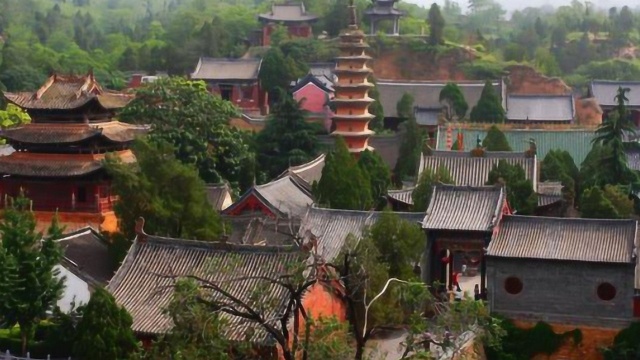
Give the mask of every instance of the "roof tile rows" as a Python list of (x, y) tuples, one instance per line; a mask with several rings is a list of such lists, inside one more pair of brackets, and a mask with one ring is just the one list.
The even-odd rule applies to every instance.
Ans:
[[(278, 313), (282, 311), (288, 293), (283, 287), (255, 278), (264, 275), (274, 278), (287, 274), (288, 264), (304, 261), (303, 253), (292, 247), (248, 246), (152, 237), (148, 237), (145, 242), (136, 241), (108, 287), (118, 303), (126, 308), (133, 318), (132, 329), (139, 334), (156, 335), (168, 332), (173, 326), (172, 320), (164, 311), (172, 297), (174, 281), (171, 277), (194, 275), (213, 283), (243, 301), (251, 303), (257, 301), (250, 299), (257, 289), (264, 289), (258, 301), (264, 304), (274, 303), (267, 306), (263, 314), (265, 318), (276, 319)], [(262, 327), (239, 317), (221, 314), (228, 324), (225, 328), (225, 336), (231, 340), (245, 340), (246, 335), (253, 333), (249, 340), (254, 343), (270, 344), (274, 342)], [(212, 299), (225, 300), (219, 292), (208, 292)]]
[[(6, 156), (0, 156), (0, 174), (19, 176), (36, 177), (61, 177), (80, 176), (95, 172), (103, 168), (103, 161), (106, 154), (49, 154), (22, 152), (15, 152)], [(128, 163), (135, 162), (135, 157), (130, 150), (126, 150), (115, 153), (123, 162)]]
[(211, 58), (203, 57), (200, 58), (195, 70), (191, 75), (191, 79), (198, 80), (223, 81), (225, 80), (234, 81), (256, 81), (259, 75), (262, 59), (239, 59)]
[[(534, 138), (537, 148), (537, 154), (539, 159), (543, 159), (550, 150), (565, 150), (571, 155), (578, 167), (581, 164), (593, 146), (591, 142), (595, 135), (594, 130), (589, 129), (571, 130), (505, 129), (501, 129), (514, 152), (523, 152), (529, 149), (529, 140)], [(484, 139), (487, 133), (486, 129), (461, 129), (452, 131), (454, 141), (458, 132), (462, 133), (464, 141), (464, 149), (473, 149), (476, 145), (477, 138)], [(437, 150), (447, 150), (446, 145), (447, 132), (445, 127), (440, 127), (438, 133)]]
[(70, 76), (52, 75), (42, 87), (37, 92), (5, 93), (5, 97), (11, 102), (23, 108), (30, 109), (76, 109), (94, 100), (99, 104), (106, 109), (118, 109), (123, 107), (134, 98), (128, 95), (105, 91), (101, 87), (91, 73), (81, 77)]
[[(442, 108), (439, 98), (441, 90), (446, 86), (446, 82), (426, 81), (400, 81), (384, 80), (380, 79), (376, 84), (380, 100), (383, 107), (385, 117), (398, 117), (396, 106), (398, 102), (405, 92), (412, 95), (414, 99), (414, 104), (416, 107), (436, 109)], [(469, 106), (469, 111), (476, 105), (480, 97), (484, 85), (483, 81), (462, 81), (456, 82), (460, 88)], [(505, 89), (501, 81), (495, 81), (493, 84), (498, 94), (502, 94)]]
[(307, 163), (296, 166), (289, 167), (286, 171), (282, 173), (279, 177), (280, 178), (284, 177), (290, 174), (296, 175), (310, 186), (315, 182), (319, 182), (322, 175), (322, 171), (325, 164), (326, 154), (322, 154)]
[(406, 205), (413, 205), (413, 200), (412, 196), (414, 189), (415, 191), (415, 186), (410, 188), (398, 190), (388, 190), (387, 193), (388, 198)]
[[(322, 256), (326, 261), (333, 261), (340, 253), (344, 247), (346, 238), (350, 234), (359, 239), (363, 234), (367, 227), (372, 226), (377, 220), (381, 216), (382, 212), (372, 212), (328, 209), (318, 208), (314, 206), (309, 209), (302, 222), (299, 234), (301, 238), (306, 239), (312, 234), (318, 239), (318, 245), (317, 249), (318, 255)], [(416, 224), (424, 218), (424, 213), (409, 213), (393, 212), (403, 219)]]
[(488, 180), (488, 176), (494, 165), (498, 164), (501, 159), (512, 165), (519, 165), (523, 168), (526, 178), (533, 181), (534, 188), (536, 188), (536, 177), (537, 169), (536, 157), (527, 157), (525, 153), (507, 152), (486, 152), (484, 157), (473, 157), (470, 152), (446, 151), (432, 151), (431, 155), (422, 155), (421, 162), (419, 168), (421, 174), (426, 168), (435, 171), (442, 165), (447, 168), (456, 185), (481, 186), (485, 185)]
[(437, 230), (480, 231), (490, 231), (498, 223), (506, 198), (504, 187), (494, 186), (470, 187), (464, 186), (438, 185), (433, 188), (431, 200), (422, 224), (423, 229)]
[(573, 121), (575, 117), (575, 107), (573, 97), (569, 95), (510, 95), (507, 98), (507, 107), (506, 118), (510, 121), (537, 121), (569, 122)]
[(620, 87), (630, 89), (626, 96), (629, 100), (626, 106), (635, 107), (640, 107), (640, 82), (634, 81), (617, 81), (595, 80), (590, 83), (589, 90), (590, 95), (596, 98), (599, 105), (610, 107), (616, 106), (616, 97)]
[(307, 183), (300, 181), (296, 175), (288, 175), (265, 184), (254, 186), (246, 192), (235, 202), (223, 212), (229, 214), (233, 213), (235, 209), (246, 201), (250, 196), (256, 196), (271, 212), (280, 216), (290, 218), (303, 216), (306, 212), (308, 206), (313, 204), (314, 200)]
[(637, 233), (637, 222), (633, 220), (612, 220), (565, 218), (557, 218), (522, 216), (511, 216), (505, 215), (502, 219), (499, 230), (490, 243), (487, 252), (487, 256), (500, 257), (593, 262), (618, 263), (633, 263), (634, 244)]
[(17, 142), (33, 144), (56, 144), (73, 143), (83, 141), (93, 137), (102, 136), (108, 140), (115, 142), (129, 142), (134, 140), (136, 136), (144, 135), (148, 130), (148, 126), (133, 125), (116, 121), (108, 121), (97, 123), (69, 124), (56, 124), (56, 126), (51, 126), (51, 124), (37, 123), (28, 124), (19, 127), (4, 129), (0, 134), (3, 137), (12, 141)]
[(99, 233), (91, 227), (87, 227), (65, 234), (63, 238), (56, 240), (62, 249), (64, 255), (63, 266), (82, 279), (93, 285), (106, 285), (113, 275), (112, 265), (109, 257), (107, 244)]
[(295, 3), (286, 3), (284, 4), (272, 4), (271, 11), (268, 13), (260, 14), (258, 19), (265, 21), (270, 21), (277, 22), (281, 21), (286, 22), (299, 22), (314, 21), (319, 18), (315, 15), (307, 12), (303, 3), (293, 4)]

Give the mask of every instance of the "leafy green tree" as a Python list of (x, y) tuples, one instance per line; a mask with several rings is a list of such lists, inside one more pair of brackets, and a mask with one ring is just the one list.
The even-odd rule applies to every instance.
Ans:
[(402, 142), (400, 146), (398, 159), (393, 172), (397, 184), (401, 184), (402, 180), (416, 176), (420, 159), (421, 153), (425, 135), (423, 131), (418, 126), (415, 117), (411, 116), (406, 122), (406, 127), (404, 131)]
[(414, 271), (414, 267), (419, 261), (425, 241), (424, 234), (421, 229), (417, 224), (408, 222), (392, 212), (387, 210), (383, 212), (380, 217), (370, 229), (370, 235), (381, 255), (380, 261), (385, 262), (389, 267), (389, 276), (404, 279), (410, 279), (415, 277)]
[(631, 200), (628, 194), (628, 190), (620, 186), (612, 185), (605, 185), (603, 192), (604, 196), (613, 206), (621, 219), (629, 218), (633, 215), (634, 211), (634, 205), (633, 200)]
[(495, 164), (489, 174), (487, 185), (493, 185), (500, 184), (506, 186), (507, 198), (510, 206), (517, 211), (518, 214), (525, 215), (532, 215), (537, 205), (537, 196), (533, 188), (532, 181), (527, 179), (523, 168), (519, 165), (512, 165), (501, 159), (496, 166)]
[(240, 177), (245, 166), (249, 165), (252, 156), (241, 132), (229, 126), (229, 120), (238, 114), (234, 106), (229, 102), (209, 93), (204, 82), (195, 82), (176, 77), (169, 77), (140, 88), (136, 91), (136, 98), (127, 105), (120, 114), (121, 119), (127, 122), (152, 125), (149, 139), (153, 142), (167, 142), (174, 147), (176, 158), (186, 164), (193, 164), (197, 169), (200, 177), (207, 183), (219, 183), (226, 179), (235, 186), (248, 180)]
[[(209, 360), (232, 360), (229, 350), (234, 345), (224, 337), (224, 330), (228, 325), (220, 316), (219, 312), (212, 312), (205, 305), (198, 301), (198, 297), (202, 295), (202, 291), (194, 280), (181, 279), (176, 282), (172, 298), (165, 310), (173, 321), (174, 326), (168, 334), (162, 336), (155, 342), (150, 350), (136, 354), (138, 358), (147, 360), (176, 359)], [(234, 355), (248, 354), (247, 344), (235, 344)]]
[(624, 151), (623, 139), (626, 134), (635, 134), (635, 128), (630, 120), (629, 113), (626, 107), (627, 100), (626, 93), (630, 90), (627, 88), (620, 88), (615, 98), (617, 105), (615, 111), (609, 114), (605, 120), (599, 125), (596, 131), (596, 135), (592, 141), (594, 145), (600, 144), (608, 150), (602, 153), (597, 168), (595, 181), (598, 185), (602, 186), (606, 184), (621, 184), (625, 185), (638, 182), (638, 176), (628, 167), (627, 162), (626, 155)]
[(337, 36), (344, 29), (346, 29), (349, 24), (349, 16), (347, 8), (349, 4), (348, 0), (337, 0), (332, 2), (329, 9), (327, 13), (322, 20), (324, 23), (324, 28), (330, 36)]
[(269, 95), (277, 102), (277, 96), (276, 89), (288, 89), (291, 82), (303, 76), (309, 70), (302, 64), (298, 63), (295, 59), (290, 56), (286, 56), (280, 48), (274, 46), (267, 51), (263, 58), (259, 76), (262, 88), (269, 92)]
[(476, 106), (474, 106), (470, 114), (470, 118), (472, 122), (501, 123), (505, 122), (505, 111), (502, 106), (500, 96), (496, 91), (491, 82), (492, 81), (487, 80), (482, 91), (481, 96)]
[(488, 151), (513, 151), (505, 135), (496, 125), (492, 125), (488, 131), (486, 136), (482, 142), (482, 146)]
[(207, 201), (205, 185), (193, 166), (182, 163), (176, 159), (174, 150), (169, 144), (161, 142), (151, 143), (138, 139), (132, 148), (137, 159), (137, 165), (124, 164), (117, 157), (107, 157), (106, 168), (112, 179), (112, 191), (120, 197), (115, 207), (115, 212), (121, 222), (121, 230), (129, 238), (135, 237), (135, 223), (139, 217), (144, 217), (146, 230), (154, 234), (172, 237), (205, 240), (217, 240), (223, 231), (223, 225), (220, 218)]
[(439, 95), (439, 101), (445, 104), (445, 118), (450, 122), (456, 120), (463, 120), (468, 110), (468, 105), (460, 88), (456, 83), (448, 83), (441, 91)]
[(30, 122), (31, 120), (28, 114), (23, 110), (19, 107), (13, 104), (9, 103), (5, 110), (0, 110), (0, 127), (5, 128), (23, 125)]
[(300, 108), (300, 104), (289, 94), (282, 92), (279, 103), (274, 106), (263, 130), (257, 135), (256, 142), (258, 147), (257, 158), (262, 170), (267, 173), (269, 179), (275, 178), (290, 166), (306, 163), (315, 157), (318, 149), (316, 134), (319, 130), (312, 124), (306, 121), (306, 111)]
[(442, 164), (438, 169), (434, 170), (429, 168), (424, 170), (420, 176), (418, 183), (412, 194), (413, 202), (413, 211), (418, 212), (426, 211), (430, 202), (433, 190), (433, 186), (439, 183), (446, 184), (454, 184), (454, 181), (450, 174), (448, 169)]
[(4, 326), (11, 327), (17, 324), (20, 328), (22, 355), (26, 355), (28, 343), (32, 336), (38, 323), (46, 317), (47, 312), (53, 309), (61, 295), (64, 285), (64, 278), (58, 278), (59, 270), (54, 269), (62, 259), (62, 252), (55, 240), (61, 237), (62, 231), (58, 224), (56, 215), (45, 238), (42, 233), (36, 231), (36, 220), (34, 215), (30, 210), (30, 201), (21, 194), (18, 198), (10, 200), (10, 206), (4, 211), (4, 217), (0, 225), (0, 259), (2, 274), (0, 278), (0, 288), (3, 292), (0, 298), (0, 321)]
[(633, 360), (637, 358), (637, 354), (640, 353), (640, 329), (640, 322), (635, 322), (623, 329), (616, 335), (612, 345), (603, 349), (602, 350), (602, 354), (605, 360)]
[[(562, 150), (551, 150), (545, 157), (542, 162), (540, 168), (541, 172), (540, 179), (542, 181), (561, 181), (563, 188), (563, 197), (570, 203), (574, 202), (577, 192), (576, 184), (577, 180), (576, 171), (577, 169), (569, 153)], [(566, 163), (570, 160), (570, 165)], [(566, 156), (569, 156), (568, 161), (567, 160)]]
[(74, 346), (74, 356), (83, 359), (109, 360), (116, 359), (126, 359), (137, 347), (137, 342), (131, 327), (133, 322), (131, 317), (123, 307), (117, 305), (112, 295), (103, 288), (97, 288), (92, 295), (87, 305), (81, 310), (82, 318), (79, 322), (76, 329), (76, 340)]
[(610, 219), (619, 219), (620, 215), (609, 199), (605, 196), (603, 191), (598, 187), (594, 187), (587, 189), (583, 192), (581, 201), (580, 209), (582, 217), (587, 218)]
[(402, 119), (409, 119), (413, 117), (414, 109), (414, 99), (412, 95), (408, 93), (404, 93), (397, 103), (396, 105), (396, 109), (398, 117)]
[(433, 3), (430, 8), (428, 16), (429, 30), (430, 30), (429, 39), (429, 43), (432, 45), (439, 45), (444, 44), (444, 29), (446, 24), (444, 18), (441, 13), (439, 6), (435, 3)]
[(336, 209), (365, 210), (369, 210), (372, 205), (372, 198), (369, 178), (367, 173), (363, 172), (357, 163), (352, 154), (350, 154), (346, 143), (343, 138), (337, 137), (334, 150), (328, 153), (325, 161), (325, 165), (322, 171), (322, 176), (320, 180), (314, 188), (314, 194), (318, 203), (325, 206)]
[(369, 96), (375, 100), (369, 107), (369, 112), (375, 116), (369, 123), (369, 128), (374, 131), (378, 132), (384, 129), (384, 110), (379, 98), (380, 96), (379, 92), (375, 86), (374, 88), (369, 91)]
[(369, 178), (373, 204), (383, 201), (388, 189), (391, 184), (391, 173), (387, 165), (378, 153), (366, 150), (360, 154), (360, 158), (358, 160), (358, 165), (363, 173)]

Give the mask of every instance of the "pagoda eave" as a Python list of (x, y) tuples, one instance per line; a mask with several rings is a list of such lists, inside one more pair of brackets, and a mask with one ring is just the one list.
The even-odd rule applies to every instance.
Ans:
[(367, 49), (371, 47), (367, 44), (359, 43), (339, 43), (338, 46), (339, 49)]
[(367, 103), (371, 103), (375, 102), (375, 99), (368, 97), (367, 98), (355, 99), (339, 99), (335, 98), (330, 102), (335, 103), (348, 104)]
[(357, 55), (355, 56), (339, 56), (334, 59), (339, 60), (365, 60), (367, 61), (372, 59), (373, 58), (367, 55)]
[(344, 69), (336, 68), (338, 69), (334, 69), (334, 73), (337, 74), (361, 74), (365, 73), (366, 74), (371, 73), (374, 71), (373, 70), (369, 68), (351, 69)]
[(359, 132), (339, 131), (335, 131), (330, 134), (333, 136), (341, 136), (346, 138), (349, 137), (353, 138), (356, 137), (370, 137), (370, 136), (375, 134), (375, 132), (370, 130), (367, 130)]
[(368, 88), (372, 88), (376, 86), (372, 83), (366, 82), (362, 83), (360, 83), (346, 84), (335, 83), (334, 82), (333, 87), (335, 90), (348, 89)]
[(335, 114), (333, 117), (334, 120), (338, 120), (338, 121), (342, 120), (349, 121), (369, 121), (375, 118), (375, 115), (370, 114), (364, 115), (351, 115)]

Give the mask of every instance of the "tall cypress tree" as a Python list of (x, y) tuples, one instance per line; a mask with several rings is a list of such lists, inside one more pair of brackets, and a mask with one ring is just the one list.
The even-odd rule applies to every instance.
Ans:
[(488, 151), (512, 151), (512, 150), (506, 137), (503, 132), (501, 132), (497, 126), (493, 125), (488, 131), (486, 136), (482, 142), (483, 147)]
[(373, 203), (378, 203), (383, 196), (386, 195), (388, 189), (391, 183), (391, 173), (388, 167), (384, 162), (380, 155), (376, 152), (366, 150), (362, 152), (358, 161), (358, 165), (367, 176), (369, 179)]
[(487, 80), (482, 91), (481, 96), (476, 106), (472, 110), (470, 114), (470, 118), (472, 122), (501, 123), (505, 122), (505, 111), (502, 106), (501, 100), (490, 80)]
[(62, 253), (55, 241), (62, 233), (55, 220), (50, 229), (52, 234), (44, 239), (42, 233), (36, 231), (36, 218), (29, 209), (29, 200), (22, 195), (12, 201), (12, 206), (5, 211), (4, 218), (0, 225), (0, 260), (3, 264), (0, 268), (2, 272), (0, 276), (0, 289), (11, 289), (7, 293), (3, 293), (0, 297), (0, 307), (3, 323), (8, 326), (19, 325), (22, 345), (22, 353), (26, 354), (28, 343), (39, 321), (45, 318), (48, 311), (54, 307), (62, 292), (64, 279), (58, 278), (59, 271), (53, 269), (62, 260)]
[(372, 205), (371, 185), (367, 173), (362, 171), (358, 165), (352, 154), (349, 153), (347, 145), (343, 138), (337, 137), (335, 149), (327, 155), (321, 178), (314, 190), (317, 201), (321, 205), (336, 209), (357, 210), (369, 210)]
[(428, 15), (428, 19), (430, 31), (429, 38), (429, 43), (432, 45), (439, 45), (444, 44), (444, 34), (445, 20), (441, 13), (439, 6), (435, 3), (433, 3), (430, 8)]

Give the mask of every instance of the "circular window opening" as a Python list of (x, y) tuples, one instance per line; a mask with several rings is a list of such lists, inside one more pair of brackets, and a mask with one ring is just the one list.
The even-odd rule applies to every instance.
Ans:
[(604, 282), (606, 283), (601, 283), (597, 288), (597, 294), (598, 298), (605, 301), (609, 301), (614, 299), (616, 295), (616, 289), (612, 284), (608, 283)]
[(522, 282), (519, 278), (515, 277), (509, 277), (505, 280), (504, 285), (505, 289), (507, 293), (514, 295), (518, 294), (522, 291), (523, 287), (523, 283)]

